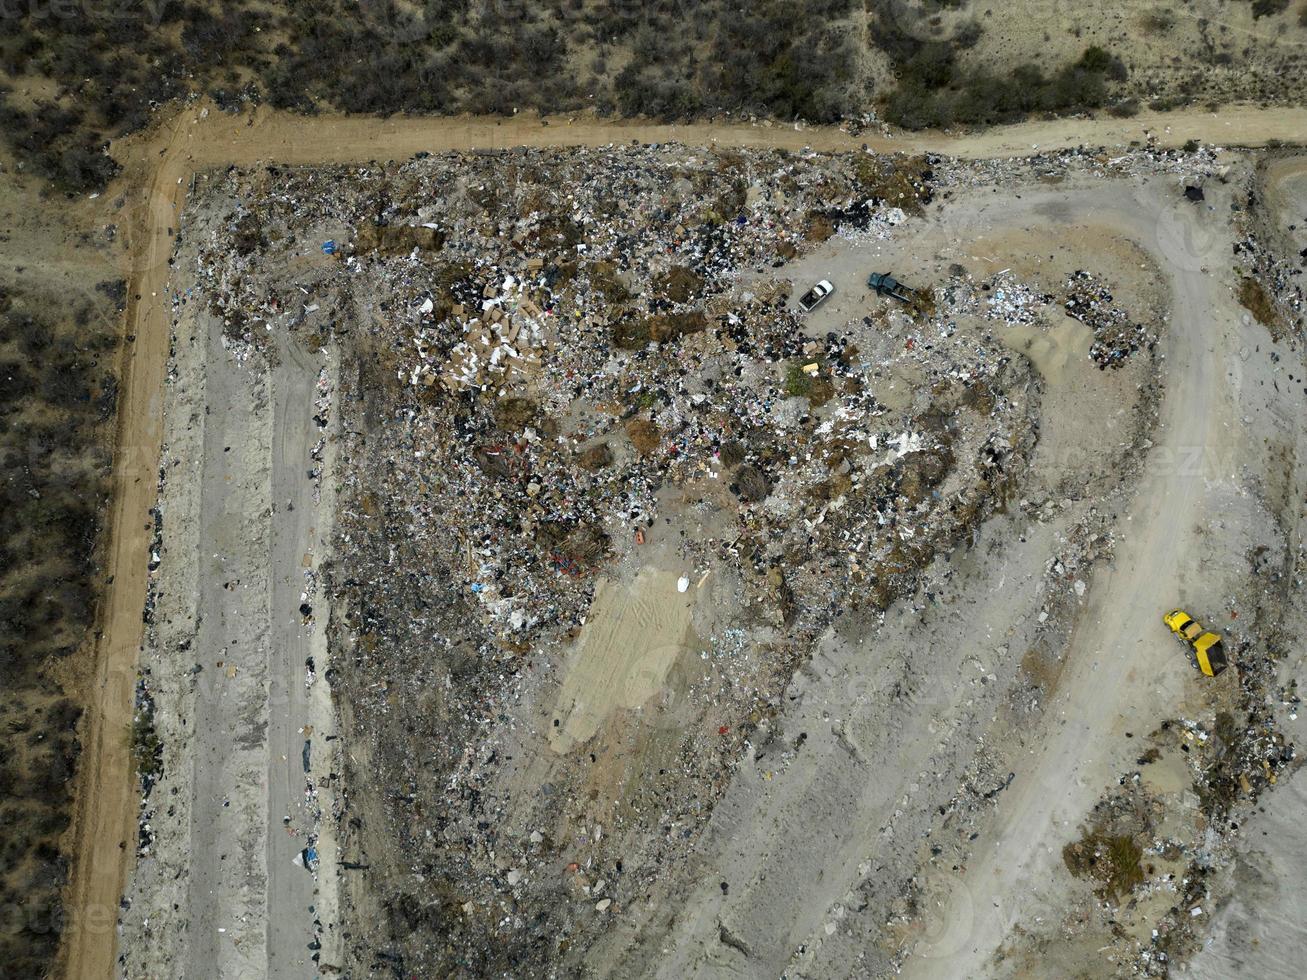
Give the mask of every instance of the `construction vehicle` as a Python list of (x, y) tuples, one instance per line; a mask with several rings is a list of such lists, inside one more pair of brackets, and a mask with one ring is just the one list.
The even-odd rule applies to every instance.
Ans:
[(914, 298), (912, 290), (902, 284), (890, 273), (871, 273), (867, 280), (867, 287), (873, 289), (879, 296), (888, 296), (907, 304), (912, 303)]
[(1214, 677), (1220, 674), (1228, 665), (1224, 652), (1221, 636), (1216, 633), (1204, 630), (1198, 622), (1181, 609), (1175, 609), (1163, 616), (1164, 622), (1186, 645), (1191, 650), (1193, 663), (1205, 676)]
[(827, 280), (821, 280), (798, 299), (798, 305), (806, 312), (811, 312), (834, 292), (833, 284)]

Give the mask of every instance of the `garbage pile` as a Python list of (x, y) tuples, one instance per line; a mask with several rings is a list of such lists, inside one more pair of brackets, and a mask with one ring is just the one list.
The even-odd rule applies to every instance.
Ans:
[(1273, 232), (1262, 239), (1263, 226), (1275, 218), (1268, 218), (1257, 208), (1254, 200), (1247, 212), (1241, 214), (1240, 226), (1246, 232), (1234, 245), (1237, 267), (1242, 277), (1238, 297), (1250, 314), (1267, 327), (1272, 337), (1278, 340), (1288, 336), (1301, 336), (1305, 325), (1304, 312), (1307, 308), (1307, 302), (1304, 298), (1300, 264), (1307, 265), (1307, 256), (1282, 255), (1272, 243), (1277, 237)]
[(1101, 369), (1121, 367), (1131, 354), (1141, 349), (1153, 349), (1158, 339), (1156, 331), (1144, 324), (1132, 320), (1126, 312), (1113, 304), (1113, 297), (1107, 286), (1086, 270), (1077, 270), (1066, 279), (1064, 304), (1067, 314), (1087, 325), (1094, 331), (1095, 338), (1091, 346), (1090, 356)]
[(1007, 159), (970, 160), (932, 155), (927, 158), (933, 177), (935, 194), (946, 196), (953, 187), (968, 187), (987, 184), (1009, 184), (1014, 181), (1047, 180), (1083, 175), (1101, 178), (1148, 177), (1162, 174), (1176, 176), (1189, 183), (1210, 178), (1224, 180), (1231, 172), (1230, 160), (1221, 146), (1199, 144), (1186, 148), (1163, 148), (1150, 141), (1148, 145), (1133, 148), (1123, 153), (1110, 153), (1102, 147), (1078, 146), (1064, 149), (1043, 151), (1036, 145), (1029, 156)]
[(960, 276), (951, 278), (946, 288), (949, 305), (956, 315), (975, 315), (987, 320), (1013, 324), (1037, 323), (1041, 316), (1041, 309), (1053, 301), (1053, 296), (1036, 292), (1006, 269), (978, 284)]
[[(287, 343), (340, 343), (337, 557), (322, 582), (305, 580), (303, 616), (332, 602), (333, 692), (349, 704), (355, 738), (369, 744), (369, 769), (348, 774), (355, 794), (384, 801), (384, 825), (353, 826), (360, 812), (347, 804), (341, 825), (343, 860), (362, 866), (381, 859), (373, 839), (382, 833), (397, 876), (444, 880), (470, 896), (411, 968), (446, 973), (450, 956), (477, 951), (479, 972), (493, 972), (507, 953), (497, 924), (506, 906), (535, 932), (582, 941), (592, 919), (639, 892), (679, 852), (760, 722), (778, 709), (792, 667), (834, 618), (851, 605), (883, 610), (940, 550), (964, 539), (1021, 475), (1035, 439), (1029, 366), (943, 314), (854, 321), (815, 335), (789, 306), (790, 285), (770, 271), (830, 236), (883, 235), (908, 216), (915, 201), (869, 198), (868, 181), (922, 198), (930, 193), (919, 160), (898, 180), (891, 162), (868, 171), (858, 154), (828, 157), (644, 147), (436, 155), (395, 166), (219, 176), (214, 200), (255, 200), (262, 244), (236, 249), (226, 237), (251, 224), (244, 205), (199, 252), (198, 285), (240, 356), (278, 357)], [(705, 723), (687, 730), (674, 789), (567, 851), (589, 871), (576, 903), (546, 902), (545, 883), (520, 871), (552, 844), (504, 837), (496, 822), (525, 705), (542, 695), (590, 610), (598, 578), (642, 549), (663, 548), (682, 568), (682, 592), (714, 568), (729, 574), (736, 602), (771, 633), (764, 654), (735, 640), (702, 653), (733, 670), (725, 684), (688, 692)], [(587, 823), (583, 757), (555, 770), (540, 823)], [(384, 895), (395, 915), (415, 929), (424, 921), (414, 894)]]

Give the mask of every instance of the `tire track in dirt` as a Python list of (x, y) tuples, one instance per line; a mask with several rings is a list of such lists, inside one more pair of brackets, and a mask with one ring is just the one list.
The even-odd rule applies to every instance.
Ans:
[(65, 906), (68, 919), (61, 970), (64, 976), (96, 980), (113, 975), (117, 918), (127, 864), (135, 843), (135, 817), (139, 797), (130, 752), (135, 667), (143, 633), (142, 617), (147, 587), (147, 558), (154, 528), (149, 511), (154, 506), (162, 431), (161, 416), (162, 390), (168, 350), (168, 305), (159, 299), (166, 284), (172, 227), (182, 199), (180, 179), (186, 169), (174, 154), (166, 153), (147, 168), (135, 168), (140, 196), (126, 230), (132, 259), (126, 315), (127, 333), (136, 339), (124, 343), (119, 368), (120, 390), (106, 553), (106, 589), (100, 606), (92, 686), (88, 700), (73, 823), (70, 829), (73, 859)]
[[(697, 886), (657, 907), (675, 909), (674, 917), (631, 925), (601, 951), (599, 975), (678, 977), (842, 976), (850, 966), (823, 961), (843, 939), (834, 929), (863, 879), (884, 877), (876, 851), (914, 850), (922, 829), (912, 815), (942, 809), (954, 787), (921, 777), (940, 768), (936, 759), (960, 759), (986, 723), (968, 709), (975, 692), (954, 673), (958, 638), (983, 625), (984, 637), (970, 648), (984, 655), (998, 643), (1026, 650), (1042, 603), (1035, 586), (1057, 548), (1046, 527), (1023, 527), (1019, 544), (1008, 541), (1002, 562), (1004, 588), (983, 577), (958, 592), (965, 605), (919, 617), (897, 605), (874, 636), (873, 651), (837, 641), (822, 644), (814, 661), (816, 681), (800, 677), (790, 688), (785, 727), (808, 731), (804, 762), (763, 784), (754, 772), (731, 787), (710, 820), (706, 844), (694, 857)], [(1000, 813), (1012, 826), (994, 835), (1006, 853), (955, 882), (952, 905), (903, 972), (925, 978), (982, 976), (984, 955), (1002, 941), (1008, 923), (988, 913), (1012, 910), (1020, 893), (1004, 875), (1020, 869), (1039, 879), (1025, 855), (1045, 851), (1042, 841), (1067, 817), (1077, 822), (1111, 779), (1112, 760), (1106, 751), (1086, 759), (1083, 747), (1107, 743), (1131, 690), (1173, 659), (1170, 645), (1147, 644), (1160, 595), (1172, 595), (1195, 536), (1189, 533), (1203, 480), (1172, 471), (1173, 486), (1163, 485), (1126, 524), (1131, 551), (1117, 561), (1122, 570), (1092, 592), (1082, 624), (1112, 608), (1121, 615), (1076, 633), (1066, 660), (1074, 666), (1059, 688), (1060, 714), (1053, 719), (1042, 750), (1016, 768), (1014, 786), (1000, 799)], [(947, 224), (1039, 235), (1097, 229), (1155, 251), (1157, 218), (1171, 201), (1159, 181), (1144, 189), (1104, 180), (1089, 190), (1023, 191), (1016, 200), (955, 197)], [(1165, 371), (1170, 398), (1153, 458), (1164, 458), (1180, 446), (1210, 444), (1218, 414), (1205, 308), (1216, 286), (1187, 258), (1172, 263), (1176, 329)], [(928, 692), (896, 705), (893, 729), (885, 730), (886, 693), (843, 680), (847, 676), (874, 677), (884, 664), (903, 662), (931, 677)], [(829, 716), (857, 748), (856, 755), (817, 735)], [(853, 929), (851, 943), (866, 942), (866, 932)], [(649, 965), (653, 948), (663, 950), (657, 966)], [(1104, 673), (1127, 681), (1104, 684)]]
[[(1124, 732), (1164, 717), (1164, 706), (1180, 701), (1170, 647), (1153, 641), (1160, 609), (1194, 588), (1212, 548), (1220, 546), (1193, 533), (1211, 492), (1205, 475), (1164, 461), (1186, 458), (1189, 450), (1220, 445), (1220, 434), (1238, 423), (1237, 395), (1226, 392), (1222, 377), (1228, 359), (1236, 356), (1243, 341), (1221, 278), (1207, 275), (1194, 260), (1217, 267), (1231, 245), (1224, 235), (1189, 236), (1187, 242), (1206, 241), (1204, 254), (1179, 253), (1179, 240), (1155, 233), (1166, 204), (1158, 193), (1139, 193), (1126, 209), (1106, 193), (1098, 202), (1058, 200), (1059, 217), (1070, 204), (1079, 217), (1106, 224), (1155, 253), (1170, 282), (1172, 313), (1166, 344), (1165, 393), (1143, 480), (1128, 511), (1112, 564), (1092, 574), (1088, 606), (1075, 625), (1064, 657), (1068, 666), (1048, 716), (1037, 754), (1022, 768), (1011, 791), (1001, 799), (995, 823), (976, 841), (975, 858), (951, 893), (952, 903), (939, 914), (941, 933), (903, 967), (905, 978), (984, 977), (992, 954), (1038, 901), (1060, 868), (1061, 848), (1111, 783), (1122, 761)], [(1024, 200), (1004, 214), (1027, 217), (1039, 211), (1038, 198)], [(1238, 550), (1243, 542), (1229, 541), (1223, 546)]]

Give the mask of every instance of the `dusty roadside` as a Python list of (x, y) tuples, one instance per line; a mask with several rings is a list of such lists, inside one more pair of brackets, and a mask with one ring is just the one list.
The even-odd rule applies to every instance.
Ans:
[(323, 850), (320, 806), (330, 806), (330, 790), (319, 792), (331, 769), (332, 718), (324, 690), (326, 609), (315, 611), (318, 573), (327, 554), (331, 520), (330, 392), (335, 368), (331, 349), (284, 346), (271, 364), (252, 359), (190, 286), (186, 274), (202, 261), (200, 250), (212, 233), (213, 210), (188, 214), (167, 299), (172, 325), (164, 410), (165, 434), (138, 703), (148, 705), (151, 726), (164, 746), (143, 800), (134, 873), (122, 907), (122, 975), (313, 977), (310, 952), (333, 927), (333, 878), (318, 883), (318, 856)]
[(384, 155), (399, 158), (422, 150), (523, 145), (597, 145), (624, 140), (715, 142), (725, 145), (852, 149), (864, 143), (883, 151), (939, 150), (974, 157), (1017, 155), (1059, 146), (1085, 144), (1120, 145), (1154, 136), (1161, 145), (1178, 146), (1190, 138), (1252, 144), (1299, 138), (1307, 129), (1305, 111), (1229, 109), (1218, 113), (1141, 114), (1129, 120), (1038, 122), (961, 139), (928, 136), (899, 139), (857, 137), (831, 130), (795, 130), (778, 127), (676, 127), (553, 122), (546, 126), (535, 120), (372, 120), (286, 117), (262, 111), (249, 118), (231, 118), (192, 107), (183, 110), (151, 138), (132, 144), (129, 193), (141, 195), (131, 231), (132, 271), (128, 316), (135, 341), (125, 346), (109, 554), (110, 591), (106, 599), (103, 637), (97, 651), (97, 697), (88, 714), (76, 826), (77, 858), (67, 903), (73, 915), (65, 963), (69, 976), (101, 977), (113, 972), (114, 930), (124, 873), (132, 849), (135, 793), (124, 732), (131, 721), (133, 685), (146, 591), (146, 561), (154, 525), (148, 513), (154, 502), (160, 442), (160, 396), (168, 347), (169, 313), (165, 297), (173, 235), (191, 172), (204, 166), (272, 160), (294, 163), (359, 160)]
[(153, 524), (151, 516), (162, 432), (162, 389), (168, 342), (167, 305), (161, 301), (172, 247), (171, 234), (183, 193), (176, 159), (166, 156), (134, 168), (128, 190), (132, 217), (123, 230), (130, 254), (126, 319), (128, 340), (124, 342), (119, 371), (120, 389), (105, 567), (107, 580), (86, 717), (73, 823), (69, 832), (74, 856), (65, 905), (69, 918), (60, 970), (69, 977), (99, 978), (113, 974), (116, 926), (125, 871), (132, 851), (137, 791), (130, 754), (133, 696)]

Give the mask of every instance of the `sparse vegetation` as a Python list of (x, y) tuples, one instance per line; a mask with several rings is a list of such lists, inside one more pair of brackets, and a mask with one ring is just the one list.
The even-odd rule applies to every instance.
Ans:
[(1282, 12), (1288, 8), (1290, 0), (1253, 0), (1252, 5), (1252, 11), (1255, 19), (1274, 15)]
[(783, 390), (787, 397), (806, 396), (812, 391), (812, 378), (803, 370), (803, 366), (797, 362), (789, 365), (786, 375)]
[(1135, 887), (1143, 882), (1145, 876), (1142, 864), (1142, 849), (1130, 835), (1092, 831), (1077, 841), (1067, 844), (1063, 849), (1063, 860), (1069, 871), (1077, 877), (1091, 879), (1104, 895), (1120, 900), (1128, 896)]
[(909, 214), (920, 214), (933, 197), (930, 186), (931, 168), (925, 156), (898, 160), (881, 155), (864, 154), (857, 157), (855, 164), (855, 174), (859, 187), (866, 195), (901, 209)]
[[(95, 611), (94, 560), (110, 457), (102, 448), (115, 407), (116, 384), (110, 365), (116, 338), (105, 315), (120, 289), (112, 285), (77, 302), (0, 286), (0, 458), (4, 461), (0, 515), (0, 687), (0, 722), (7, 735), (0, 761), (0, 811), (5, 829), (0, 904), (19, 911), (15, 928), (0, 932), (0, 951), (7, 976), (44, 976), (59, 942), (62, 915), (59, 898), (68, 866), (57, 845), (70, 817), (70, 788), (79, 749), (75, 727), (80, 711), (54, 678), (54, 666), (83, 645)], [(56, 318), (55, 310), (71, 310), (67, 317)]]
[(1273, 302), (1265, 289), (1258, 280), (1251, 277), (1243, 277), (1239, 283), (1238, 296), (1239, 302), (1248, 310), (1259, 323), (1269, 327), (1275, 327), (1279, 322)]
[[(118, 167), (103, 151), (107, 139), (141, 128), (157, 105), (190, 92), (206, 94), (227, 110), (263, 101), (280, 108), (309, 112), (324, 106), (355, 113), (511, 113), (521, 108), (553, 113), (585, 109), (671, 119), (726, 112), (830, 122), (860, 111), (867, 98), (857, 75), (851, 0), (768, 1), (737, 8), (717, 0), (697, 5), (590, 5), (559, 0), (534, 4), (511, 0), (492, 9), (440, 0), (410, 6), (387, 0), (363, 3), (341, 0), (271, 6), (237, 3), (216, 7), (178, 0), (154, 4), (93, 5), (73, 17), (43, 16), (40, 4), (11, 4), (0, 12), (0, 128), (11, 149), (26, 165), (64, 190), (85, 191), (103, 186)], [(16, 92), (20, 81), (43, 76), (56, 83), (57, 94), (30, 102)]]
[[(141, 128), (159, 105), (192, 92), (207, 95), (226, 111), (261, 102), (303, 113), (328, 107), (352, 113), (509, 114), (523, 108), (556, 114), (581, 110), (672, 120), (726, 113), (826, 122), (858, 117), (873, 106), (874, 93), (863, 63), (861, 9), (850, 0), (771, 0), (739, 7), (717, 0), (691, 5), (594, 5), (572, 0), (498, 2), (491, 17), (483, 7), (441, 0), (409, 5), (393, 0), (317, 0), (308, 4), (254, 5), (247, 0), (215, 7), (188, 0), (165, 0), (155, 4), (92, 5), (73, 16), (44, 16), (41, 4), (19, 3), (0, 9), (0, 132), (24, 165), (64, 190), (82, 192), (102, 187), (118, 170), (104, 150), (109, 139)], [(940, 0), (919, 5), (870, 5), (870, 42), (892, 62), (898, 82), (879, 98), (886, 119), (909, 128), (1005, 123), (1038, 113), (1067, 113), (1110, 106), (1119, 114), (1131, 114), (1142, 91), (1107, 91), (1126, 77), (1123, 63), (1098, 47), (1060, 68), (971, 64), (963, 57), (982, 37), (981, 20), (963, 21), (962, 3)], [(1168, 34), (1177, 22), (1170, 8), (1153, 5), (1136, 20), (1144, 34)], [(1291, 0), (1251, 0), (1257, 19), (1284, 11)], [(54, 84), (31, 88), (34, 77)]]
[(1164, 6), (1151, 9), (1140, 16), (1140, 25), (1143, 31), (1148, 34), (1161, 34), (1170, 31), (1175, 25), (1175, 14)]
[(138, 776), (146, 787), (152, 786), (162, 771), (162, 746), (154, 725), (152, 708), (148, 704), (139, 708), (134, 718), (131, 733), (131, 751), (134, 765)]
[[(1127, 74), (1124, 64), (1101, 47), (1091, 46), (1077, 61), (1048, 76), (1036, 65), (1022, 63), (1003, 76), (982, 68), (963, 68), (956, 58), (961, 43), (918, 42), (910, 40), (892, 42), (893, 48), (907, 55), (899, 62), (900, 84), (886, 103), (886, 118), (909, 129), (940, 128), (956, 124), (981, 125), (1015, 122), (1034, 113), (1065, 113), (1100, 108), (1108, 102), (1108, 81), (1123, 81)], [(1132, 111), (1128, 102), (1120, 104), (1128, 113)]]
[[(855, 54), (844, 22), (853, 8), (846, 0), (808, 0), (802, 3), (771, 1), (737, 8), (719, 8), (710, 3), (689, 12), (690, 30), (664, 30), (647, 21), (632, 34), (631, 59), (613, 81), (613, 105), (622, 114), (676, 118), (724, 110), (830, 122), (854, 111), (858, 101), (850, 97), (854, 79)], [(646, 16), (660, 19), (666, 16), (655, 7)]]

